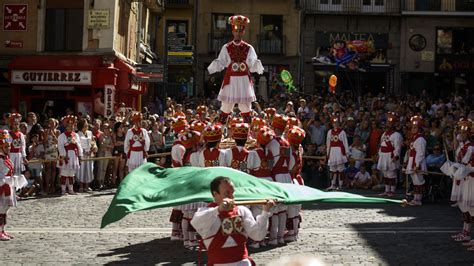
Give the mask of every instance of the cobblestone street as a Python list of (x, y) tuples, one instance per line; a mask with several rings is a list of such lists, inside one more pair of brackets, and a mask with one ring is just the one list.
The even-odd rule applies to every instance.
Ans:
[[(29, 264), (33, 263), (56, 264), (60, 263), (103, 264), (127, 263), (134, 264), (181, 264), (198, 262), (198, 252), (185, 250), (178, 242), (169, 241), (170, 225), (167, 221), (171, 209), (158, 209), (130, 214), (124, 219), (102, 230), (99, 229), (100, 221), (113, 196), (113, 190), (73, 196), (21, 200), (18, 207), (10, 210), (8, 230), (17, 237), (10, 242), (0, 242), (0, 254), (3, 264)], [(284, 255), (305, 253), (318, 256), (329, 264), (351, 265), (382, 264), (398, 265), (431, 264), (472, 265), (474, 261), (474, 253), (466, 251), (461, 245), (450, 240), (449, 235), (457, 231), (461, 227), (459, 211), (444, 204), (429, 204), (422, 207), (402, 208), (398, 205), (356, 204), (314, 204), (305, 206), (302, 228), (298, 242), (279, 247), (250, 250), (251, 255), (258, 264), (265, 264)], [(203, 254), (202, 261), (206, 261)]]

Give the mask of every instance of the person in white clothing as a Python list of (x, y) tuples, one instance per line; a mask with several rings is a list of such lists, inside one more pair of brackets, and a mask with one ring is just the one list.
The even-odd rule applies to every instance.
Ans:
[[(276, 114), (271, 122), (276, 136), (267, 144), (267, 148), (273, 155), (273, 159), (272, 176), (276, 182), (285, 183), (292, 183), (289, 167), (290, 155), (291, 152), (290, 145), (287, 140), (282, 136), (287, 126), (288, 120), (286, 116)], [(270, 238), (269, 245), (273, 245), (273, 246), (286, 243), (284, 238), (287, 219), (287, 212), (293, 212), (288, 208), (294, 208), (294, 205), (287, 206), (279, 203), (275, 209), (274, 209), (272, 217), (272, 226), (270, 230)]]
[(245, 146), (248, 138), (249, 132), (249, 124), (245, 123), (236, 123), (231, 126), (232, 137), (235, 141), (236, 145), (230, 148), (225, 150), (225, 166), (248, 173), (248, 167), (247, 165), (249, 152)]
[[(461, 118), (458, 122), (459, 133), (455, 136), (456, 138), (454, 142), (458, 144), (455, 150), (455, 162), (461, 163), (463, 156), (462, 150), (466, 145), (469, 141), (469, 135), (467, 130), (460, 130), (461, 128), (466, 126), (469, 122), (466, 118)], [(452, 207), (458, 207), (458, 203), (462, 198), (461, 194), (464, 181), (464, 179), (456, 176), (454, 176), (453, 181), (451, 195), (450, 200), (453, 202)]]
[(4, 230), (7, 223), (7, 214), (10, 207), (15, 207), (17, 203), (16, 194), (16, 188), (20, 189), (27, 184), (27, 181), (23, 175), (14, 175), (14, 166), (9, 157), (10, 152), (11, 138), (7, 130), (0, 130), (0, 231), (0, 241), (7, 241), (15, 238)]
[(329, 191), (334, 190), (342, 188), (344, 179), (342, 175), (344, 175), (345, 165), (348, 161), (348, 157), (350, 152), (348, 144), (347, 136), (345, 132), (340, 125), (340, 120), (339, 113), (334, 113), (331, 117), (333, 128), (328, 131), (326, 141), (327, 150), (326, 152), (327, 160), (327, 164), (329, 167), (331, 179), (331, 186), (326, 189)]
[(223, 46), (218, 57), (208, 66), (208, 72), (212, 74), (226, 69), (224, 79), (217, 99), (222, 102), (221, 111), (219, 122), (223, 125), (227, 123), (227, 119), (235, 104), (237, 103), (245, 123), (251, 124), (251, 103), (257, 100), (256, 98), (250, 73), (255, 72), (259, 74), (263, 74), (264, 69), (253, 47), (242, 40), (245, 30), (246, 25), (251, 22), (247, 17), (240, 15), (236, 15), (229, 18), (229, 22), (232, 26), (233, 41), (228, 43)]
[(77, 118), (72, 115), (67, 115), (62, 119), (63, 123), (67, 130), (58, 137), (58, 144), (59, 156), (58, 167), (60, 170), (61, 196), (66, 194), (66, 187), (67, 185), (69, 194), (75, 194), (73, 187), (74, 181), (74, 177), (77, 173), (81, 165), (81, 159), (83, 155), (83, 150), (78, 135), (73, 131), (76, 124)]
[(395, 196), (396, 184), (397, 179), (398, 175), (398, 171), (400, 167), (400, 155), (403, 139), (400, 133), (396, 132), (395, 128), (397, 120), (397, 115), (392, 112), (387, 113), (386, 131), (382, 134), (378, 154), (378, 158), (377, 169), (382, 172), (384, 176), (385, 190), (380, 196), (388, 196), (392, 197)]
[(133, 128), (129, 129), (126, 134), (124, 142), (124, 150), (127, 155), (127, 166), (129, 172), (140, 166), (146, 162), (148, 156), (148, 152), (150, 145), (150, 139), (148, 133), (146, 129), (141, 127), (142, 114), (136, 111), (131, 118), (134, 124)]
[(408, 152), (408, 157), (406, 169), (406, 174), (410, 175), (412, 179), (414, 187), (414, 197), (412, 201), (408, 202), (408, 204), (414, 206), (418, 206), (422, 205), (422, 197), (424, 189), (425, 180), (424, 175), (427, 170), (425, 159), (426, 149), (426, 141), (423, 136), (421, 129), (423, 122), (423, 118), (420, 116), (414, 116), (410, 118), (411, 130), (412, 135), (410, 145)]
[[(93, 158), (98, 149), (96, 143), (95, 138), (92, 133), (89, 129), (89, 125), (86, 119), (81, 118), (78, 122), (77, 127), (78, 131), (76, 132), (83, 150), (83, 158)], [(80, 184), (79, 192), (82, 193), (82, 192), (89, 193), (93, 191), (88, 185), (94, 180), (94, 161), (83, 161), (81, 165), (77, 174), (77, 180)]]
[[(471, 226), (474, 221), (472, 217), (474, 214), (474, 177), (474, 172), (474, 153), (473, 155), (474, 147), (474, 142), (469, 141), (469, 136), (471, 128), (471, 122), (467, 120), (463, 120), (459, 122), (460, 135), (464, 145), (459, 150), (458, 155), (458, 162), (465, 166), (460, 166), (455, 173), (455, 179), (463, 181), (460, 190), (459, 195), (463, 195), (458, 200), (458, 206), (462, 213), (463, 221), (463, 229), (461, 233), (452, 236), (454, 241), (459, 242), (469, 241), (471, 238)], [(474, 242), (469, 242), (470, 246), (474, 246)]]
[[(274, 180), (272, 176), (273, 156), (270, 150), (265, 146), (274, 138), (275, 134), (272, 129), (266, 126), (262, 126), (255, 134), (258, 147), (250, 151), (247, 160), (247, 166), (250, 174), (258, 178), (264, 179), (273, 182)], [(261, 205), (255, 205), (251, 206), (251, 210), (254, 217), (255, 218), (262, 213), (263, 209)], [(266, 245), (265, 241), (256, 241), (252, 239), (252, 243), (248, 244), (252, 248), (259, 248)], [(272, 224), (273, 231), (278, 233), (278, 223), (274, 223), (276, 224)], [(274, 232), (274, 236), (276, 237), (276, 235)]]
[[(303, 186), (304, 185), (304, 181), (301, 175), (301, 173), (303, 166), (303, 158), (302, 158), (304, 150), (301, 144), (303, 141), (306, 135), (305, 131), (301, 128), (297, 126), (294, 126), (288, 130), (288, 141), (291, 146), (291, 150), (289, 166), (290, 172), (292, 177), (293, 183)], [(285, 236), (285, 241), (288, 242), (296, 241), (298, 239), (299, 229), (302, 218), (300, 214), (301, 208), (302, 208), (301, 204), (297, 204), (290, 207), (287, 212), (288, 217), (287, 228), (288, 232), (286, 238)]]
[(234, 186), (230, 179), (226, 177), (217, 177), (211, 182), (210, 186), (214, 201), (206, 207), (199, 209), (191, 221), (191, 224), (202, 237), (205, 246), (208, 252), (208, 265), (231, 265), (246, 266), (255, 265), (248, 255), (246, 244), (248, 237), (258, 241), (262, 240), (266, 236), (268, 224), (269, 211), (275, 204), (271, 199), (264, 205), (262, 214), (255, 219), (248, 207), (235, 205), (234, 198)]
[(225, 161), (226, 156), (224, 150), (219, 149), (219, 144), (222, 138), (222, 127), (217, 124), (211, 124), (206, 127), (203, 132), (203, 138), (206, 143), (205, 148), (197, 152), (191, 154), (190, 161), (192, 166), (201, 167), (209, 167), (226, 166)]
[(14, 166), (14, 175), (21, 175), (25, 171), (25, 167), (28, 163), (26, 151), (26, 144), (25, 135), (21, 132), (19, 127), (22, 118), (21, 114), (17, 113), (12, 113), (9, 118), (9, 123), (11, 130), (9, 133), (11, 138), (12, 138), (12, 142), (10, 148), (10, 158)]

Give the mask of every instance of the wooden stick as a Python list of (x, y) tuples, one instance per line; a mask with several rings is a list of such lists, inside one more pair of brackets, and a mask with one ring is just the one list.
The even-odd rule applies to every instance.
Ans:
[[(234, 201), (234, 204), (237, 205), (264, 205), (268, 202), (267, 201), (266, 199), (262, 200), (257, 200), (241, 201)], [(273, 201), (276, 203), (278, 203), (278, 201), (276, 200)]]

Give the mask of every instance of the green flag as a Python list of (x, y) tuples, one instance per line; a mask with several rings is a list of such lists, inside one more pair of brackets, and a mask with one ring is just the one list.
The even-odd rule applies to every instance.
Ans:
[(229, 177), (234, 184), (235, 188), (234, 196), (236, 200), (276, 199), (286, 204), (293, 204), (313, 202), (377, 203), (400, 203), (402, 201), (378, 198), (373, 198), (342, 192), (325, 192), (305, 186), (273, 182), (257, 178), (248, 174), (226, 167), (216, 167), (204, 168), (192, 167), (170, 168), (164, 169), (152, 163), (146, 163), (128, 174), (119, 187), (107, 211), (102, 218), (101, 229), (109, 224), (118, 221), (131, 212), (181, 205), (187, 203), (204, 201), (209, 202), (213, 201), (210, 189), (210, 184), (213, 179), (219, 176)]

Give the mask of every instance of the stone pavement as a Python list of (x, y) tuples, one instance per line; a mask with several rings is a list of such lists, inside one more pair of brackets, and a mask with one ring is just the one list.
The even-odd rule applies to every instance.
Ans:
[[(184, 249), (180, 243), (169, 241), (170, 225), (167, 221), (171, 209), (158, 209), (130, 214), (122, 220), (102, 230), (99, 229), (100, 221), (112, 198), (114, 190), (74, 196), (56, 197), (47, 197), (20, 201), (17, 208), (11, 209), (7, 229), (17, 237), (10, 242), (0, 242), (0, 265), (37, 264), (57, 265), (62, 264), (169, 264), (173, 265), (186, 264), (197, 264), (199, 256), (198, 252)], [(397, 205), (367, 204), (310, 204), (304, 206), (303, 221), (299, 242), (268, 249), (250, 250), (252, 258), (259, 264), (264, 264), (288, 254), (309, 254), (317, 256), (328, 264), (347, 265), (449, 265), (474, 265), (474, 252), (467, 252), (461, 245), (450, 240), (449, 236), (460, 229), (460, 211), (443, 204), (428, 204), (421, 207), (402, 208)], [(204, 253), (200, 260), (205, 261)]]

